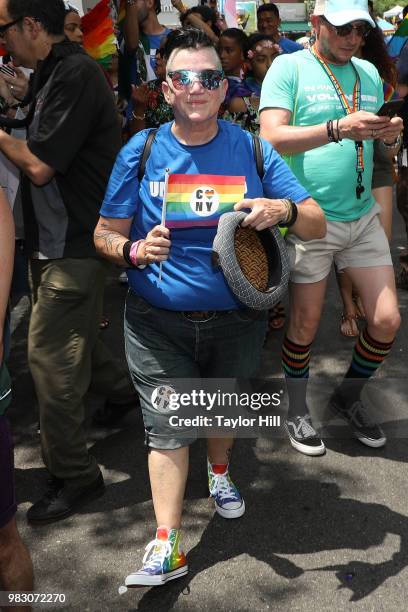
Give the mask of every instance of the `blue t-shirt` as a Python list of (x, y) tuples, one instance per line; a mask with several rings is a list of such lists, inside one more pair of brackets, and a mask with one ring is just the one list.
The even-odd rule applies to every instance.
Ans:
[(287, 38), (283, 37), (281, 37), (278, 43), (281, 48), (283, 52), (283, 53), (288, 54), (304, 49), (304, 47), (298, 43), (295, 42)]
[(161, 42), (163, 38), (167, 37), (171, 30), (167, 28), (161, 33), (156, 35), (150, 34), (144, 34), (148, 40), (149, 44), (149, 49), (150, 61), (152, 69), (155, 70), (156, 66), (156, 55), (157, 51), (160, 47)]
[[(298, 182), (289, 168), (270, 144), (262, 140), (265, 173), (262, 182), (257, 173), (251, 135), (236, 125), (220, 120), (218, 133), (211, 141), (203, 145), (189, 146), (181, 144), (171, 132), (171, 123), (163, 124), (158, 130), (146, 166), (145, 173), (140, 185), (137, 178), (139, 162), (148, 131), (139, 132), (122, 148), (114, 166), (100, 214), (108, 218), (133, 218), (130, 237), (134, 241), (145, 237), (150, 230), (161, 222), (165, 169), (169, 168), (171, 174), (188, 174), (232, 176), (245, 176), (247, 190), (244, 197), (292, 198), (296, 202), (301, 202), (310, 196)], [(159, 264), (151, 264), (142, 270), (128, 269), (129, 286), (154, 306), (171, 310), (225, 310), (241, 308), (240, 304), (230, 290), (219, 268), (214, 268), (211, 261), (212, 246), (217, 227), (193, 227), (195, 228), (172, 229), (170, 233), (171, 246), (168, 260), (163, 265), (162, 278), (159, 282)], [(201, 213), (190, 212), (193, 216)]]

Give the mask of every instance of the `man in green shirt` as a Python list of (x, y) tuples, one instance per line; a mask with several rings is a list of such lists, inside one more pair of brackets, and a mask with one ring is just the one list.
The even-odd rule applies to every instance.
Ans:
[(339, 270), (347, 270), (363, 302), (368, 324), (356, 342), (350, 366), (343, 381), (330, 400), (331, 409), (348, 422), (355, 437), (368, 446), (378, 448), (385, 444), (386, 438), (381, 428), (371, 420), (360, 400), (360, 391), (388, 354), (400, 324), (392, 264), (388, 243), (378, 217), (379, 208), (371, 194), (374, 139), (382, 140), (392, 156), (397, 153), (403, 121), (399, 118), (380, 117), (375, 114), (383, 104), (382, 82), (376, 68), (368, 62), (354, 57), (374, 22), (369, 14), (366, 0), (318, 0), (311, 20), (316, 34), (316, 44), (310, 49), (279, 57), (275, 60), (264, 80), (261, 97), (261, 135), (271, 142), (286, 158), (298, 179), (324, 210), (328, 224), (326, 238), (307, 242), (291, 236), (287, 239), (292, 261), (290, 320), (282, 351), (283, 367), (288, 384), (289, 412), (286, 425), (291, 443), (297, 450), (309, 455), (319, 455), (325, 453), (325, 447), (313, 426), (306, 402), (307, 381), (309, 373), (310, 350), (319, 324), (329, 273), (334, 260)]

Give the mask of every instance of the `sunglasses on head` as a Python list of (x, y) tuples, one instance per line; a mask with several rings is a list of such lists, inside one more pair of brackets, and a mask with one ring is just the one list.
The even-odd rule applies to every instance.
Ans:
[(356, 25), (349, 23), (339, 26), (335, 26), (329, 22), (326, 18), (322, 16), (321, 19), (325, 24), (330, 26), (331, 28), (335, 30), (337, 35), (341, 37), (345, 37), (349, 35), (354, 31), (355, 31), (357, 35), (363, 38), (366, 38), (372, 29), (371, 26), (367, 23)]
[(196, 80), (207, 90), (213, 90), (218, 89), (224, 77), (224, 73), (222, 70), (208, 69), (200, 71), (185, 70), (172, 71), (168, 72), (167, 76), (171, 79), (173, 85), (176, 90), (181, 90), (188, 87), (191, 87)]

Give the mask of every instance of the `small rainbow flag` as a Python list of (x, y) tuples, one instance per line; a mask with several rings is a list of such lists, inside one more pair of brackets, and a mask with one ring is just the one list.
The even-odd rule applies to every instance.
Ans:
[(168, 186), (166, 202), (166, 226), (170, 228), (211, 227), (217, 226), (221, 214), (232, 211), (235, 204), (244, 198), (246, 188), (245, 176), (231, 176), (191, 174), (187, 175), (179, 174), (170, 174), (168, 180)]
[(392, 100), (399, 99), (399, 94), (391, 84), (384, 81), (383, 84), (384, 97), (384, 101), (387, 102)]

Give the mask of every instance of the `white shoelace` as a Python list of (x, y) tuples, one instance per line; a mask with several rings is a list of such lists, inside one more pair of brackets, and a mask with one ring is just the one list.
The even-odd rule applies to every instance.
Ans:
[(229, 481), (226, 474), (212, 474), (213, 481), (210, 493), (213, 496), (218, 495), (220, 498), (222, 500), (230, 498), (237, 498), (235, 488)]
[(310, 422), (309, 421), (309, 417), (306, 416), (302, 417), (298, 417), (298, 424), (297, 431), (299, 431), (306, 437), (314, 437), (316, 436), (316, 432)]
[[(159, 562), (162, 566), (165, 558), (171, 555), (171, 544), (168, 540), (164, 541), (164, 540), (155, 539), (148, 544), (145, 548), (145, 554), (142, 561), (143, 565), (143, 569), (155, 569), (155, 568)], [(147, 560), (151, 552), (156, 546), (158, 550), (153, 550), (151, 557), (148, 562)]]

